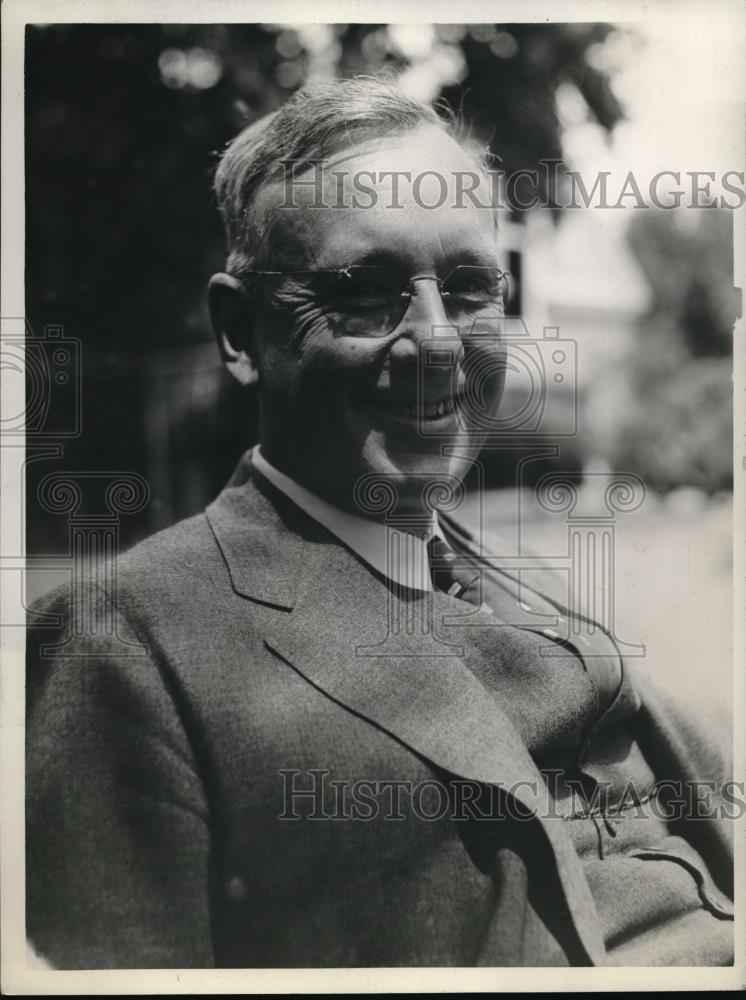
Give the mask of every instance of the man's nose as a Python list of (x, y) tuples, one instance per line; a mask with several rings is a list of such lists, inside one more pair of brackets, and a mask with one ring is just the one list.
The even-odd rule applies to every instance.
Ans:
[(457, 340), (459, 331), (450, 321), (445, 309), (437, 281), (431, 278), (414, 279), (410, 287), (410, 296), (406, 311), (396, 332), (397, 338), (391, 349), (391, 353), (398, 361), (409, 357), (418, 358), (424, 346), (436, 340)]

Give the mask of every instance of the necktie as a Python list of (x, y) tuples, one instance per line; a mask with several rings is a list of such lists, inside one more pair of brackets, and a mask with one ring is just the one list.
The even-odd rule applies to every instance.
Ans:
[[(610, 637), (600, 627), (594, 630), (592, 640), (586, 639), (573, 641), (558, 634), (557, 630), (537, 622), (514, 621), (514, 627), (548, 638), (578, 658), (594, 681), (599, 694), (599, 721), (614, 702), (621, 685), (622, 670), (619, 652)], [(482, 604), (481, 573), (464, 564), (464, 558), (460, 556), (441, 538), (433, 536), (427, 544), (432, 581), (435, 588), (489, 612), (491, 608)], [(498, 585), (510, 594), (518, 607), (523, 598), (520, 585), (509, 586), (509, 578), (501, 579)], [(560, 620), (568, 620), (570, 613), (557, 606), (556, 610)], [(613, 720), (613, 712), (603, 720), (609, 725)], [(496, 575), (490, 577), (497, 582)]]
[(480, 604), (474, 584), (480, 579), (480, 574), (471, 569), (457, 564), (457, 555), (445, 541), (434, 535), (427, 543), (427, 549), (433, 586), (449, 595), (475, 605)]

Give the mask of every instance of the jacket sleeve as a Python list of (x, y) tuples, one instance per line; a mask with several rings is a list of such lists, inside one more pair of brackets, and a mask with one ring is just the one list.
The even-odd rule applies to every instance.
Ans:
[(732, 729), (718, 721), (716, 715), (701, 707), (694, 709), (664, 689), (652, 683), (641, 669), (634, 669), (635, 684), (641, 699), (641, 708), (635, 720), (635, 731), (643, 751), (654, 766), (656, 777), (672, 794), (679, 807), (671, 829), (685, 837), (702, 853), (719, 888), (733, 899), (734, 824), (738, 813), (732, 800), (724, 796), (738, 791), (733, 781)]
[(210, 967), (214, 964), (210, 931), (208, 806), (197, 764), (166, 675), (152, 651), (140, 644), (133, 630), (104, 594), (96, 596), (86, 635), (66, 641), (73, 617), (68, 594), (55, 592), (34, 610), (59, 617), (60, 627), (29, 627), (27, 641), (26, 788), (26, 834), (27, 936), (39, 954), (58, 968)]

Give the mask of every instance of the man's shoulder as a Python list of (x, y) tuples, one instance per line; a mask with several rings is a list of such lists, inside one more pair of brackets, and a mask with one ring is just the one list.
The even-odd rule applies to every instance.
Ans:
[(116, 559), (116, 575), (127, 581), (141, 580), (145, 583), (171, 582), (173, 577), (180, 577), (184, 574), (201, 573), (222, 562), (220, 553), (205, 513), (201, 512), (146, 537), (130, 548), (120, 553)]
[(70, 581), (41, 596), (30, 608), (29, 625), (42, 624), (45, 616), (64, 619), (71, 616), (76, 602), (83, 602), (92, 614), (105, 613), (106, 604), (113, 604), (124, 617), (136, 621), (146, 609), (148, 617), (165, 619), (168, 615), (193, 613), (209, 603), (230, 591), (230, 577), (206, 515), (202, 512), (148, 536), (129, 548), (108, 558), (74, 566)]

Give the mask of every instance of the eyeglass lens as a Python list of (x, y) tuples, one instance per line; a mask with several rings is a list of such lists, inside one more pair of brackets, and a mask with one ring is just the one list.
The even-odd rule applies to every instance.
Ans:
[[(394, 267), (350, 267), (327, 283), (326, 305), (330, 319), (339, 332), (349, 336), (372, 337), (386, 336), (398, 327), (409, 307), (415, 282), (402, 281), (401, 271)], [(445, 315), (450, 325), (458, 328), (462, 336), (477, 328), (484, 334), (504, 316), (504, 303), (507, 296), (507, 279), (505, 273), (494, 267), (458, 266), (439, 283)]]

